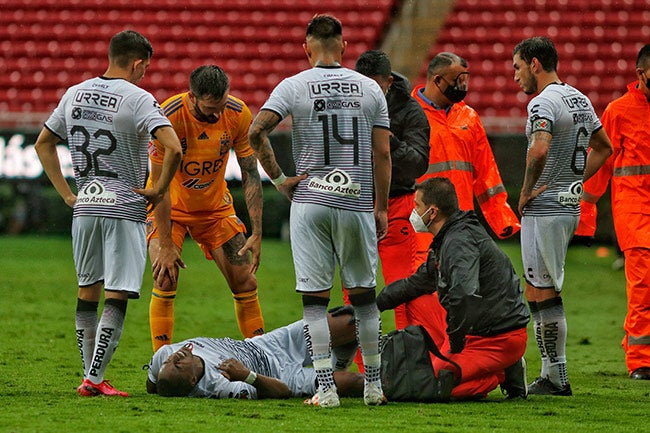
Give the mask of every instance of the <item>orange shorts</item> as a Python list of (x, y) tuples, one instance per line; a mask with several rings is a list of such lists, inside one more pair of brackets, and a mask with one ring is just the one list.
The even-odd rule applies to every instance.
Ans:
[[(232, 205), (230, 205), (230, 212), (225, 212), (223, 207), (214, 212), (205, 212), (190, 214), (186, 214), (176, 211), (172, 211), (172, 240), (177, 247), (182, 250), (183, 241), (188, 233), (195, 240), (208, 260), (214, 259), (209, 252), (220, 247), (229, 240), (239, 233), (246, 233), (246, 228), (242, 221), (238, 218)], [(158, 238), (158, 230), (153, 216), (150, 212), (147, 219), (147, 244), (153, 239)]]

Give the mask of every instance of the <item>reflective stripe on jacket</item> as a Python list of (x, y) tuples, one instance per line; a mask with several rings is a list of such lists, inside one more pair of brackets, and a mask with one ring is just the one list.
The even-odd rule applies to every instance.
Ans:
[(429, 166), (427, 171), (417, 182), (433, 177), (448, 177), (455, 186), (461, 210), (473, 210), (475, 196), (487, 223), (499, 238), (505, 238), (520, 230), (519, 220), (507, 202), (507, 193), (504, 186), (482, 123), (476, 111), (462, 102), (453, 104), (447, 114), (446, 110), (433, 107), (419, 95), (422, 85), (413, 90), (412, 95), (423, 107), (431, 128)]
[(597, 209), (595, 203), (605, 192), (611, 180), (612, 209), (619, 246), (623, 249), (638, 247), (650, 248), (650, 104), (647, 98), (638, 88), (638, 81), (628, 85), (628, 92), (608, 105), (601, 119), (604, 127), (613, 145), (613, 154), (595, 175), (585, 183), (582, 204), (580, 225), (576, 234), (593, 235), (596, 228)]

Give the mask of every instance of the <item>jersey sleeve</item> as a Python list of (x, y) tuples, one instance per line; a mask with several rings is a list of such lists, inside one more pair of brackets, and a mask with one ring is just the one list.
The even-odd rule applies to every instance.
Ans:
[(154, 134), (156, 129), (166, 126), (171, 126), (169, 119), (164, 114), (159, 104), (153, 96), (144, 90), (143, 92), (137, 99), (134, 111), (135, 120), (140, 132), (145, 133)]
[(66, 128), (65, 111), (65, 107), (71, 91), (72, 90), (68, 89), (59, 102), (57, 106), (45, 123), (46, 128), (59, 137), (60, 139), (65, 140), (67, 135)]
[(250, 144), (248, 137), (248, 132), (252, 122), (252, 115), (250, 110), (247, 105), (241, 102), (241, 113), (239, 113), (237, 124), (234, 129), (233, 146), (235, 153), (238, 157), (247, 157), (255, 154)]
[(289, 79), (285, 79), (280, 82), (272, 92), (268, 99), (261, 108), (261, 110), (269, 110), (274, 112), (283, 119), (291, 113), (294, 99), (294, 91), (292, 83)]
[(539, 95), (531, 100), (528, 106), (528, 118), (531, 123), (531, 134), (539, 131), (543, 131), (552, 134), (553, 125), (556, 120), (555, 113), (559, 112), (554, 106), (553, 101), (548, 98), (544, 95)]

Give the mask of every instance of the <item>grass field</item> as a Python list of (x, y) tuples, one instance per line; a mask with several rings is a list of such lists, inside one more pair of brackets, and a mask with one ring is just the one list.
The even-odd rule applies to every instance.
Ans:
[[(595, 248), (573, 247), (569, 251), (564, 301), (569, 323), (568, 366), (574, 394), (571, 398), (532, 396), (526, 401), (505, 401), (498, 389), (482, 402), (442, 404), (390, 404), (384, 407), (367, 408), (360, 399), (342, 399), (342, 407), (334, 411), (302, 406), (301, 400), (257, 401), (190, 399), (165, 399), (145, 393), (146, 372), (141, 369), (152, 356), (147, 319), (151, 280), (147, 272), (140, 301), (130, 301), (123, 337), (106, 375), (115, 386), (132, 394), (129, 398), (80, 398), (74, 391), (81, 381), (81, 365), (74, 335), (74, 311), (76, 303), (76, 286), (69, 239), (48, 237), (0, 237), (0, 432), (110, 431), (121, 432), (187, 431), (244, 432), (485, 432), (613, 432), (648, 431), (647, 419), (650, 383), (629, 380), (620, 343), (626, 306), (624, 273), (612, 271), (613, 252), (607, 258), (596, 257)], [(215, 265), (203, 259), (198, 248), (189, 242), (183, 256), (189, 268), (182, 272), (176, 307), (176, 340), (197, 336), (238, 336), (231, 296)], [(264, 242), (258, 280), (267, 330), (301, 318), (300, 297), (294, 293), (294, 279), (289, 244), (271, 240)], [(526, 355), (530, 381), (539, 372), (539, 354), (531, 338)], [(520, 273), (519, 246), (515, 243), (503, 243), (504, 247)], [(385, 332), (394, 328), (390, 314), (383, 314)], [(341, 301), (337, 292), (332, 305)]]

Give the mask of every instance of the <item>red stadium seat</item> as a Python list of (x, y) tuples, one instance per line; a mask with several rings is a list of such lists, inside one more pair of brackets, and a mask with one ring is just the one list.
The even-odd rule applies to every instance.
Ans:
[[(30, 102), (5, 104), (12, 110), (25, 108), (38, 111), (50, 111), (52, 103), (50, 99), (81, 79), (102, 73), (106, 66), (107, 43), (112, 35), (124, 29), (133, 28), (140, 31), (152, 41), (155, 52), (151, 67), (143, 84), (159, 97), (166, 97), (187, 87), (188, 74), (194, 67), (208, 62), (224, 65), (232, 77), (240, 76), (240, 90), (253, 98), (252, 104), (260, 104), (281, 78), (295, 73), (308, 66), (301, 45), (304, 40), (304, 27), (315, 11), (324, 9), (322, 0), (187, 0), (180, 2), (173, 0), (114, 0), (108, 9), (102, 0), (9, 0), (4, 13), (0, 15), (0, 47), (2, 51), (0, 91)], [(376, 47), (395, 0), (331, 0), (326, 7), (344, 21), (346, 36), (353, 46), (346, 56), (355, 55), (367, 49)]]
[(472, 76), (468, 101), (482, 115), (504, 117), (519, 111), (524, 117), (527, 99), (513, 80), (511, 52), (515, 45), (523, 39), (538, 35), (545, 35), (554, 39), (559, 55), (558, 73), (562, 79), (595, 96), (592, 101), (599, 115), (615, 94), (620, 95), (628, 83), (634, 80), (634, 61), (640, 47), (650, 39), (650, 11), (647, 0), (456, 0), (452, 10), (430, 50), (430, 54), (420, 69), (420, 77), (413, 81), (423, 82), (426, 75), (426, 65), (432, 56), (441, 51), (453, 51), (467, 59)]

